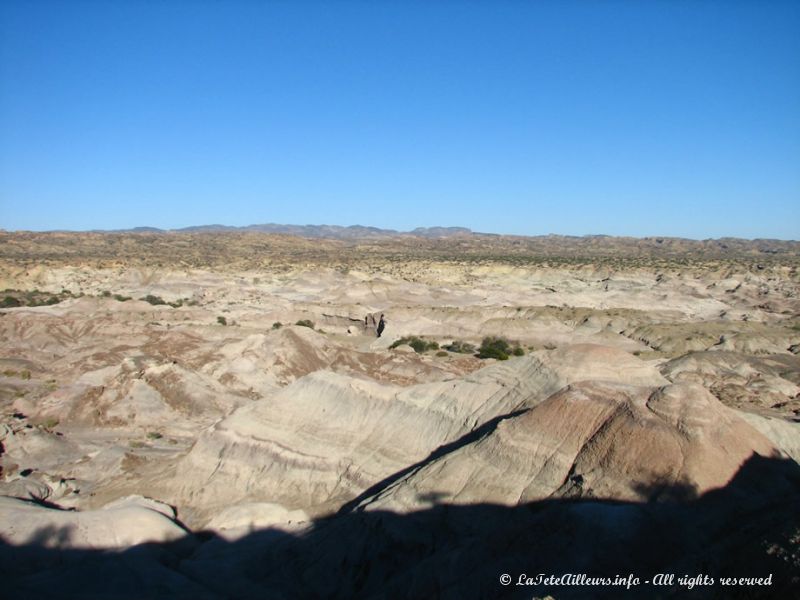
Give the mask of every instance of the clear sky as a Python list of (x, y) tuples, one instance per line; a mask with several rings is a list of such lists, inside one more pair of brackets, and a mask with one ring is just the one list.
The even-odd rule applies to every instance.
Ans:
[(478, 231), (535, 235), (548, 233), (800, 239), (800, 2), (754, 1), (394, 1), (263, 2), (207, 1), (5, 1), (0, 4), (0, 228), (42, 230), (266, 223), (368, 225), (405, 230), (420, 226), (466, 226)]

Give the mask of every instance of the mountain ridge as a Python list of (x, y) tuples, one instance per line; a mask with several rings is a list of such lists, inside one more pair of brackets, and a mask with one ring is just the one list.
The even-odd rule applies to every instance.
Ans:
[(580, 242), (586, 244), (619, 241), (652, 243), (656, 245), (684, 242), (707, 244), (711, 243), (725, 250), (727, 244), (739, 245), (746, 244), (776, 244), (792, 246), (799, 244), (800, 240), (772, 238), (742, 238), (733, 236), (713, 237), (699, 239), (665, 235), (630, 236), (626, 235), (592, 234), (576, 235), (552, 233), (535, 235), (509, 234), (490, 232), (478, 232), (466, 227), (448, 226), (417, 227), (411, 230), (403, 231), (356, 224), (347, 226), (322, 224), (318, 225), (310, 224), (305, 225), (267, 223), (242, 226), (218, 224), (199, 225), (166, 229), (149, 226), (139, 226), (130, 228), (78, 230), (59, 229), (43, 231), (9, 230), (0, 228), (0, 232), (8, 234), (21, 233), (49, 233), (138, 234), (249, 233), (260, 233), (290, 235), (302, 238), (347, 240), (421, 237), (431, 239), (455, 237), (478, 237), (544, 241), (551, 240)]

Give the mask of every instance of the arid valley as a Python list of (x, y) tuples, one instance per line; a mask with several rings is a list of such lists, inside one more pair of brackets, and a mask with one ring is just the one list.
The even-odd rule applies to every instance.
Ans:
[[(490, 236), (442, 229), (405, 234), (363, 231), (310, 232), (301, 228), (295, 235), (249, 231), (86, 233), (0, 233), (0, 449), (0, 530), (5, 598), (493, 598), (497, 597), (790, 598), (800, 586), (800, 243), (771, 241)], [(517, 585), (520, 574), (634, 575), (643, 581), (633, 588)], [(714, 577), (714, 585), (646, 585), (657, 573)], [(720, 578), (767, 578), (771, 584), (720, 585)], [(374, 326), (383, 314), (387, 328), (378, 338)]]

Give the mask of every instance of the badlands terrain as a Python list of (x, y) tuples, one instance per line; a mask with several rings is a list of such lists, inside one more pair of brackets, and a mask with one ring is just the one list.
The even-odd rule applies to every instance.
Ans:
[[(0, 233), (0, 539), (1, 596), (11, 598), (596, 598), (800, 598), (800, 243), (772, 241), (487, 236), (462, 230), (311, 234), (299, 227), (296, 235), (250, 231), (75, 233)], [(519, 575), (565, 575), (640, 577), (638, 587), (517, 585)], [(513, 350), (505, 361), (477, 356), (484, 338), (505, 337)], [(722, 586), (720, 577), (767, 578), (771, 583)], [(715, 584), (688, 586), (678, 577), (713, 576)], [(644, 584), (660, 572), (676, 575), (668, 586)], [(376, 338), (373, 319), (386, 314), (384, 336)]]

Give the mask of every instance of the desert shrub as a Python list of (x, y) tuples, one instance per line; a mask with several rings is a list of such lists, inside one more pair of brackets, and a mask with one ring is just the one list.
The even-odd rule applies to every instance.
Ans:
[(188, 298), (181, 298), (173, 302), (168, 302), (167, 304), (172, 307), (175, 308), (179, 308), (185, 305), (191, 305), (190, 299)]
[(488, 337), (483, 339), (482, 343), (478, 351), (478, 357), (483, 359), (490, 358), (494, 358), (500, 360), (507, 360), (511, 355), (518, 356), (524, 355), (524, 351), (517, 343), (512, 347), (511, 342), (505, 338), (499, 337)]
[(168, 303), (160, 297), (149, 294), (148, 295), (140, 299), (149, 303), (152, 305), (165, 305)]
[(499, 360), (507, 360), (512, 350), (507, 339), (499, 337), (485, 337), (478, 351), (478, 357), (482, 359), (493, 358)]
[(437, 357), (444, 357), (448, 356), (448, 352), (444, 351), (438, 351), (436, 354)]
[(111, 292), (107, 290), (103, 290), (105, 291), (102, 291), (101, 296), (102, 297), (106, 298), (111, 296)]
[(223, 316), (218, 316), (217, 319), (217, 321), (219, 324), (224, 326), (227, 325), (227, 321), (225, 317)]
[(276, 322), (272, 324), (272, 329), (275, 330), (279, 329), (284, 325), (280, 322)]
[(131, 296), (124, 296), (120, 294), (114, 294), (113, 296), (115, 300), (122, 302), (126, 301), (131, 300)]
[(456, 353), (471, 354), (475, 352), (475, 346), (469, 343), (461, 341), (455, 340), (450, 344), (442, 347), (447, 351)]
[(16, 297), (10, 296), (6, 296), (0, 303), (0, 308), (18, 307), (21, 306), (21, 302)]
[(161, 433), (154, 431), (152, 431), (147, 433), (147, 438), (153, 440), (161, 439), (163, 437)]
[(388, 347), (394, 349), (395, 348), (401, 345), (409, 345), (418, 353), (422, 353), (431, 350), (438, 350), (439, 346), (437, 342), (424, 340), (424, 339), (417, 336), (407, 336), (397, 340)]
[(314, 323), (309, 320), (306, 319), (302, 320), (298, 320), (294, 325), (306, 327), (313, 329), (314, 327)]

